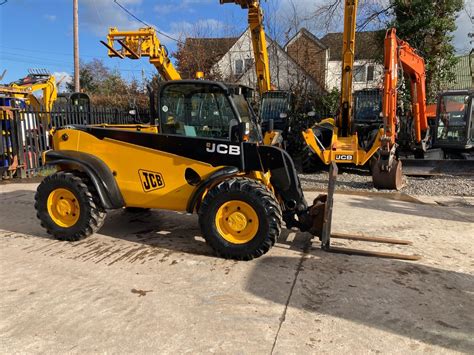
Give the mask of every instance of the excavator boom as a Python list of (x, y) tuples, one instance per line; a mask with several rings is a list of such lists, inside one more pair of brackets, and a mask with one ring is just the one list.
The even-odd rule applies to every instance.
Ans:
[[(160, 74), (166, 80), (180, 80), (181, 76), (173, 65), (168, 56), (168, 52), (165, 46), (161, 44), (154, 28), (149, 27), (147, 28), (141, 28), (135, 31), (120, 31), (116, 28), (110, 28), (107, 38), (107, 42), (101, 41), (101, 43), (107, 47), (109, 51), (108, 53), (109, 57), (118, 57), (122, 59), (126, 57), (133, 59), (139, 59), (142, 57), (149, 57), (150, 64), (153, 64)], [(117, 42), (121, 47), (119, 50), (114, 47)]]
[(396, 37), (396, 29), (392, 28), (387, 31), (385, 41), (384, 56), (385, 74), (384, 78), (383, 115), (386, 129), (385, 134), (390, 139), (391, 144), (395, 144), (396, 136), (398, 91), (399, 71), (399, 65), (405, 75), (409, 78), (410, 82), (413, 121), (415, 132), (415, 138), (417, 143), (421, 142), (423, 133), (428, 130), (425, 83), (425, 63), (423, 58), (419, 56), (411, 46), (406, 42)]
[(271, 83), (269, 62), (266, 37), (264, 29), (263, 18), (263, 12), (260, 6), (260, 1), (256, 0), (220, 0), (220, 4), (233, 3), (239, 5), (244, 9), (248, 9), (248, 21), (251, 34), (255, 61), (256, 72), (257, 76), (258, 88), (260, 95), (271, 90)]
[(345, 0), (344, 19), (343, 48), (342, 76), (341, 81), (341, 111), (339, 121), (337, 124), (340, 128), (342, 137), (347, 137), (351, 135), (351, 125), (353, 105), (352, 95), (353, 69), (355, 57), (355, 45), (356, 19), (358, 0)]

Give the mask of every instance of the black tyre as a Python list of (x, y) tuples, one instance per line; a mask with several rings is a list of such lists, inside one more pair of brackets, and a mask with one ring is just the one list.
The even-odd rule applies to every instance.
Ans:
[(106, 212), (102, 207), (93, 187), (85, 176), (70, 172), (59, 172), (45, 178), (38, 187), (35, 197), (35, 207), (42, 226), (46, 229), (48, 233), (60, 240), (73, 241), (77, 241), (87, 237), (100, 229), (104, 222), (106, 216)]
[(145, 213), (150, 211), (150, 208), (131, 207), (130, 207), (126, 207), (124, 210), (125, 213), (134, 214), (136, 214)]
[(282, 213), (280, 206), (272, 192), (259, 182), (245, 178), (232, 178), (218, 184), (207, 193), (199, 209), (199, 221), (202, 232), (206, 241), (220, 257), (242, 260), (250, 260), (266, 253), (274, 244), (281, 233)]
[(313, 153), (309, 147), (310, 146), (305, 146), (302, 151), (301, 156), (301, 162), (302, 172), (307, 174), (308, 173), (314, 173), (319, 171), (324, 170), (325, 166), (317, 154)]
[(368, 164), (369, 172), (372, 174), (374, 174), (375, 169), (378, 169), (378, 165), (380, 157), (380, 153), (378, 152), (376, 152), (369, 160), (367, 164)]

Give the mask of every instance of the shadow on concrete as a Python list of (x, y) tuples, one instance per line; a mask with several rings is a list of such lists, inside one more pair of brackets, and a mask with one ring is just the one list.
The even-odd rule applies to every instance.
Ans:
[(472, 223), (466, 213), (466, 208), (464, 207), (459, 208), (453, 207), (445, 207), (428, 205), (385, 199), (373, 200), (368, 203), (367, 199), (361, 198), (355, 198), (349, 201), (349, 206), (358, 209), (370, 209), (386, 213), (387, 212), (402, 214), (421, 217), (468, 223)]
[[(471, 352), (474, 347), (472, 336), (474, 332), (474, 276), (400, 261), (329, 254), (312, 248), (300, 266), (300, 258), (266, 256), (253, 261), (253, 268), (248, 277), (246, 288), (251, 294), (286, 306), (289, 296), (284, 292), (268, 292), (286, 289), (291, 281), (287, 278), (282, 278), (279, 270), (294, 269), (297, 280), (289, 305), (315, 314), (323, 314), (359, 323), (449, 349)], [(57, 242), (45, 243), (48, 249), (56, 248), (48, 244), (71, 245), (66, 248), (59, 247), (50, 252), (56, 254), (65, 250), (83, 260), (91, 260), (98, 263), (103, 261), (110, 265), (118, 261), (139, 262), (151, 261), (155, 258), (173, 263), (166, 256), (175, 252), (211, 257), (212, 251), (201, 238), (196, 216), (162, 211), (150, 211), (132, 214), (121, 211), (115, 211), (110, 213), (100, 234), (112, 237), (112, 241), (92, 237), (77, 243)], [(0, 194), (0, 229), (24, 235), (50, 239), (35, 217), (34, 205), (34, 191), (23, 190)], [(301, 251), (309, 242), (311, 235), (285, 230), (275, 247)], [(118, 239), (131, 242), (114, 244)]]
[[(308, 323), (309, 331), (314, 324), (314, 318), (324, 315), (343, 319), (449, 349), (470, 353), (474, 348), (474, 296), (474, 276), (470, 275), (401, 261), (330, 254), (314, 249), (310, 249), (311, 258), (305, 258), (299, 269), (297, 281), (289, 303), (290, 308), (297, 308), (315, 314), (309, 321), (306, 316), (302, 321)], [(287, 280), (275, 278), (269, 280), (268, 271), (297, 264), (295, 258), (283, 257), (275, 257), (271, 255), (254, 261), (255, 265), (248, 279), (247, 290), (258, 297), (285, 305), (288, 299), (279, 293), (268, 292), (271, 289), (279, 289), (285, 287)], [(298, 318), (291, 321), (298, 322)]]
[[(98, 234), (151, 247), (160, 250), (207, 256), (212, 256), (213, 252), (201, 237), (197, 216), (181, 213), (158, 210), (153, 210), (136, 213), (130, 213), (122, 209), (114, 211), (109, 211), (103, 227), (99, 230)], [(13, 192), (0, 193), (0, 229), (14, 233), (54, 240), (56, 240), (46, 233), (45, 229), (41, 227), (34, 208), (34, 191), (21, 190)], [(92, 236), (82, 241), (71, 243), (73, 246), (89, 244), (88, 249), (98, 248), (91, 240)], [(113, 254), (120, 254), (121, 250), (113, 250)]]
[[(17, 234), (17, 237), (36, 237), (52, 240), (53, 250), (58, 249), (61, 253), (75, 251), (81, 260), (99, 260), (108, 264), (112, 264), (118, 261), (131, 261), (135, 262), (159, 260), (164, 260), (177, 253), (197, 255), (207, 257), (215, 257), (213, 250), (206, 244), (199, 227), (197, 215), (161, 210), (148, 210), (132, 213), (122, 209), (108, 212), (104, 225), (97, 233), (112, 238), (117, 241), (122, 240), (130, 243), (112, 243), (99, 236), (91, 236), (78, 242), (60, 242), (51, 236), (41, 227), (34, 208), (34, 191), (23, 190), (12, 192), (0, 193), (0, 229)], [(283, 230), (280, 239), (288, 246), (280, 243), (276, 246), (300, 250), (307, 239), (301, 240), (298, 236), (293, 243), (286, 243), (290, 231)], [(300, 235), (305, 235), (292, 233), (292, 237)], [(69, 243), (70, 247), (66, 247)]]

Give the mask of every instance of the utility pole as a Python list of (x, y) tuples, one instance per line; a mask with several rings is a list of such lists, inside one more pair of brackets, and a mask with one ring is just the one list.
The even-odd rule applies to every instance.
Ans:
[(80, 85), (79, 74), (80, 70), (79, 65), (79, 44), (78, 21), (78, 0), (73, 0), (73, 25), (74, 47), (74, 87), (75, 92), (80, 92)]

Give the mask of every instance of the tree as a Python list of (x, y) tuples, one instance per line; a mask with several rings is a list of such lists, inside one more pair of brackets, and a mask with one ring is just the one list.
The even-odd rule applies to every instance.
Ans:
[[(146, 93), (136, 80), (133, 80), (129, 83), (125, 81), (117, 70), (112, 70), (104, 65), (103, 61), (98, 59), (94, 59), (89, 62), (80, 62), (80, 82), (82, 91), (88, 94), (91, 98), (93, 105), (114, 107), (119, 109), (138, 108), (144, 109), (148, 108), (148, 97)], [(69, 91), (73, 91), (74, 87), (72, 83), (68, 83), (67, 87)]]
[(452, 32), (456, 30), (456, 22), (457, 14), (463, 7), (463, 0), (438, 0), (434, 1), (418, 0), (393, 0), (393, 7), (394, 19), (391, 25), (397, 29), (397, 33), (400, 38), (410, 43), (410, 45), (417, 49), (425, 60), (426, 64), (426, 82), (428, 99), (433, 100), (438, 92), (441, 88), (441, 82), (454, 79), (453, 69), (457, 61), (455, 54), (455, 50), (451, 42), (453, 38)]

